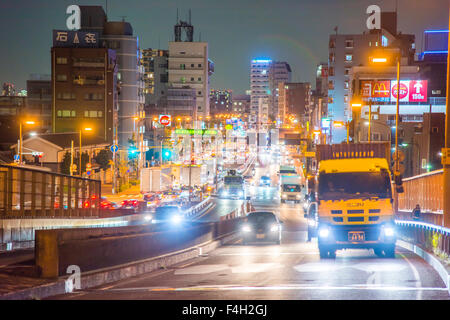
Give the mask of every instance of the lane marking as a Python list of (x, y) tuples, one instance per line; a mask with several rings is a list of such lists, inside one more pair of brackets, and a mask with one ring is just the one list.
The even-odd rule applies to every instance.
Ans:
[[(398, 254), (403, 257), (403, 258), (409, 265), (413, 272), (415, 280), (416, 287), (422, 287), (422, 283), (420, 278), (420, 274), (419, 273), (415, 267), (406, 256), (400, 253)], [(422, 292), (420, 291), (418, 291), (416, 297), (417, 300), (422, 300)]]
[(371, 285), (361, 284), (345, 286), (331, 286), (325, 285), (321, 286), (311, 285), (302, 285), (288, 284), (286, 285), (260, 286), (225, 285), (196, 286), (188, 287), (181, 287), (177, 288), (169, 287), (148, 287), (120, 288), (110, 290), (112, 291), (135, 291), (158, 292), (172, 292), (195, 291), (247, 291), (251, 290), (260, 291), (293, 290), (325, 290), (329, 291), (333, 290), (362, 291), (419, 291), (441, 291), (446, 292), (447, 288), (433, 287), (424, 287), (420, 288), (400, 286), (378, 285)]

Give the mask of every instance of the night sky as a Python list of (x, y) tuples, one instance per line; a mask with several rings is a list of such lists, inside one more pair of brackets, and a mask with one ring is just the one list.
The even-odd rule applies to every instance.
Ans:
[[(211, 88), (232, 89), (234, 93), (242, 93), (249, 88), (249, 74), (250, 60), (255, 57), (270, 57), (274, 60), (287, 61), (291, 65), (293, 73), (293, 81), (311, 81), (314, 89), (315, 65), (321, 61), (327, 61), (328, 53), (328, 38), (337, 24), (339, 33), (360, 33), (366, 29), (366, 8), (372, 4), (380, 5), (383, 11), (394, 11), (396, 0), (224, 0), (108, 0), (108, 19), (114, 21), (122, 20), (122, 16), (133, 25), (134, 34), (139, 36), (140, 48), (168, 48), (168, 41), (173, 39), (173, 26), (176, 21), (176, 9), (179, 8), (180, 18), (186, 19), (190, 7), (192, 11), (192, 23), (194, 27), (194, 37), (196, 41), (201, 32), (201, 40), (209, 42), (209, 56), (215, 63), (215, 72), (211, 80)], [(105, 0), (78, 1), (74, 0), (0, 0), (0, 84), (7, 81), (15, 83), (17, 89), (25, 87), (30, 73), (51, 74), (50, 57), (51, 37), (53, 29), (65, 29), (66, 9), (69, 4), (90, 5), (101, 5), (105, 8)], [(423, 29), (448, 29), (448, 0), (398, 0), (398, 29), (404, 33), (415, 33), (418, 53), (421, 49)]]

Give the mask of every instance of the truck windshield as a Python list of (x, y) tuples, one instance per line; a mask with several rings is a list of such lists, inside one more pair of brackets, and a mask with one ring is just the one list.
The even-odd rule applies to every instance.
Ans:
[(286, 192), (300, 192), (300, 187), (301, 186), (297, 185), (285, 184), (287, 185), (283, 185), (283, 191)]
[(243, 180), (243, 178), (239, 176), (226, 176), (224, 179), (224, 183), (227, 184), (242, 184)]
[(324, 200), (351, 199), (362, 198), (370, 198), (374, 197), (383, 198), (391, 198), (391, 188), (389, 175), (387, 171), (383, 171), (379, 172), (357, 172), (335, 173), (321, 173), (319, 176), (319, 185), (318, 187), (319, 199)]

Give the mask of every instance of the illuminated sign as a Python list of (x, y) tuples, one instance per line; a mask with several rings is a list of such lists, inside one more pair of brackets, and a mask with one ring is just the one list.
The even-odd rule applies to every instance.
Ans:
[(330, 122), (331, 122), (329, 118), (322, 118), (321, 123), (322, 128), (329, 128), (330, 126)]
[(95, 48), (99, 47), (99, 37), (97, 32), (85, 32), (77, 31), (57, 30), (53, 30), (53, 47), (91, 47)]
[[(360, 83), (360, 93), (364, 101), (368, 101), (370, 99), (374, 102), (388, 102), (395, 103), (397, 99), (397, 80), (362, 80)], [(427, 102), (427, 80), (401, 80), (400, 85), (400, 102)]]
[[(427, 102), (427, 80), (404, 80), (400, 81), (400, 85), (399, 102)], [(392, 80), (391, 83), (391, 102), (397, 102), (397, 81)]]
[(171, 116), (169, 115), (159, 115), (159, 121), (158, 121), (161, 125), (166, 126), (170, 126), (171, 124)]
[(216, 130), (206, 129), (176, 129), (175, 132), (175, 134), (180, 135), (216, 135), (217, 133), (217, 131)]

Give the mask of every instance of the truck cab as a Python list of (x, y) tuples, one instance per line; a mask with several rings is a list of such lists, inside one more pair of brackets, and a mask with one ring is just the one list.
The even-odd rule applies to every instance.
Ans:
[(396, 241), (391, 183), (388, 158), (390, 154), (388, 145), (366, 144), (351, 144), (349, 145), (329, 145), (323, 148), (328, 148), (327, 152), (318, 152), (319, 157), (318, 161), (319, 165), (316, 177), (315, 204), (308, 212), (308, 218), (317, 220), (317, 228), (316, 232), (321, 258), (334, 258), (337, 250), (350, 248), (367, 249), (373, 249), (378, 256), (387, 257), (394, 257)]

